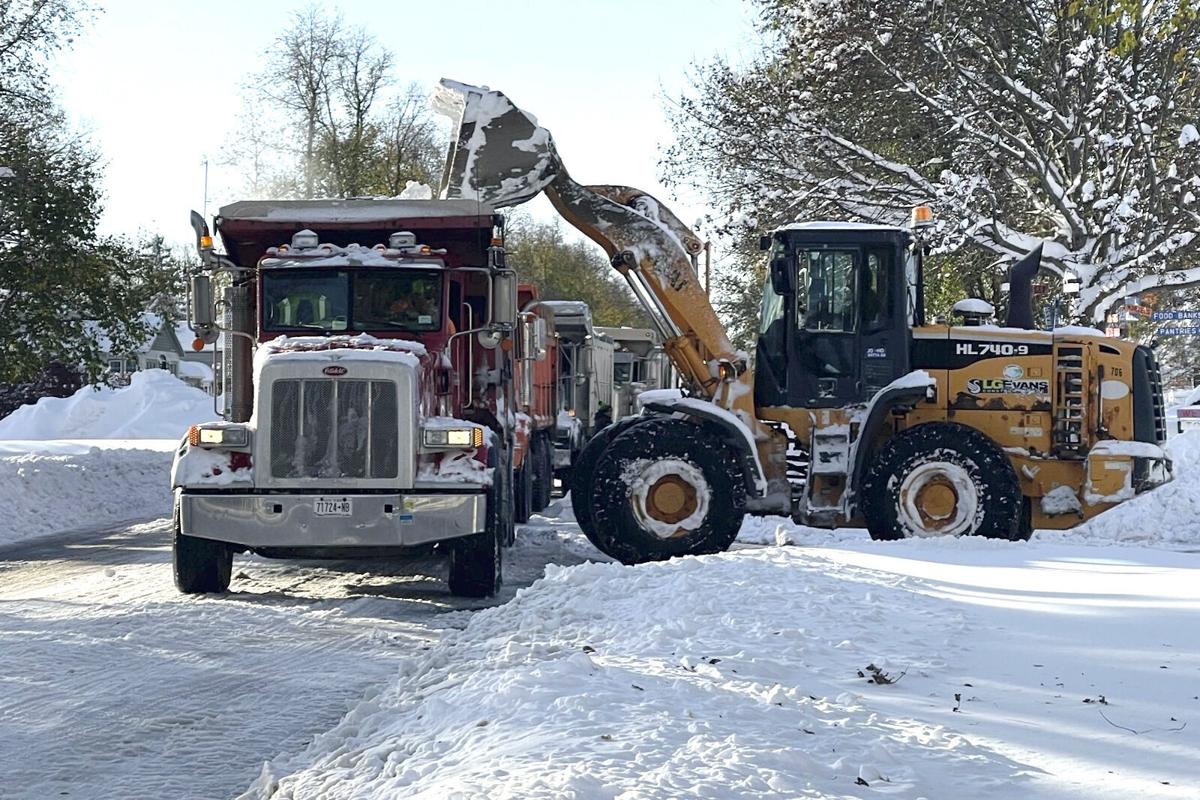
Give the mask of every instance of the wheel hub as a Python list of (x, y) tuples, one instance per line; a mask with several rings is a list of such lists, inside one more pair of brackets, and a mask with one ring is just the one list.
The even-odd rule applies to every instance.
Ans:
[(675, 475), (669, 475), (658, 480), (650, 487), (647, 497), (647, 512), (656, 519), (668, 523), (677, 523), (691, 515), (698, 506), (695, 487)]
[(676, 458), (668, 458), (660, 460), (640, 460), (630, 465), (624, 474), (630, 488), (630, 501), (633, 514), (642, 528), (661, 539), (670, 539), (684, 536), (702, 525), (708, 513), (709, 486), (702, 471), (689, 461)]
[(970, 532), (979, 509), (979, 496), (975, 483), (963, 467), (949, 462), (930, 462), (916, 467), (904, 478), (899, 489), (897, 515), (899, 521), (909, 535), (920, 536), (957, 535)]
[(942, 522), (952, 517), (957, 505), (958, 496), (953, 486), (944, 480), (939, 479), (925, 484), (918, 492), (916, 503), (923, 518), (929, 522)]

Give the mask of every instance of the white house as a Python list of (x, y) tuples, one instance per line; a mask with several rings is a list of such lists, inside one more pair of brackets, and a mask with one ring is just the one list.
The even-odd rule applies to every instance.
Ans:
[(119, 381), (134, 372), (146, 369), (162, 369), (178, 375), (183, 352), (172, 325), (168, 324), (161, 316), (147, 312), (141, 318), (148, 331), (147, 337), (136, 347), (127, 351), (115, 352), (107, 332), (94, 323), (89, 323), (91, 332), (96, 338), (107, 365), (107, 373)]

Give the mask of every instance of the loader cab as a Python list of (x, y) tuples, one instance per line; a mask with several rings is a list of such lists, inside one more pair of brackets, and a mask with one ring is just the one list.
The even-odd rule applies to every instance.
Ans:
[(755, 372), (755, 397), (758, 407), (837, 407), (868, 401), (877, 391), (910, 370), (911, 325), (919, 322), (920, 255), (908, 230), (899, 227), (809, 221), (780, 229), (762, 242), (771, 253), (764, 287)]

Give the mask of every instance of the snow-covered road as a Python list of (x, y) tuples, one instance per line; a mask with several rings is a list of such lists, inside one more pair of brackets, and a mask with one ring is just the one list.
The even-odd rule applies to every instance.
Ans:
[[(255, 778), (264, 760), (301, 749), (316, 735), (334, 726), (369, 690), (387, 685), (401, 660), (426, 648), (446, 631), (466, 624), (469, 610), (489, 604), (451, 599), (441, 581), (442, 561), (432, 557), (399, 563), (364, 563), (278, 562), (240, 557), (235, 562), (234, 593), (218, 599), (178, 596), (171, 581), (168, 519), (106, 531), (76, 532), (0, 550), (0, 799), (49, 798), (216, 798), (236, 795)], [(548, 524), (526, 529), (506, 565), (504, 600), (541, 575), (547, 563), (579, 563), (579, 540), (555, 533)]]

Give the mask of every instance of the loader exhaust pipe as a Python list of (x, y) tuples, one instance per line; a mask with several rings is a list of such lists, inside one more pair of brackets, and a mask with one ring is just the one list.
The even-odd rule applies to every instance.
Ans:
[(1040, 244), (1011, 268), (1009, 278), (1009, 298), (1008, 309), (1005, 323), (1006, 327), (1031, 330), (1035, 328), (1033, 316), (1032, 295), (1032, 282), (1040, 267), (1043, 246)]

